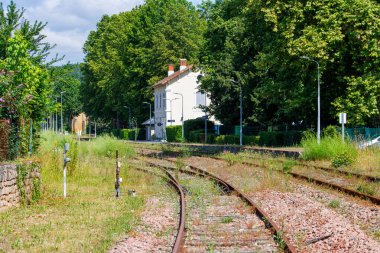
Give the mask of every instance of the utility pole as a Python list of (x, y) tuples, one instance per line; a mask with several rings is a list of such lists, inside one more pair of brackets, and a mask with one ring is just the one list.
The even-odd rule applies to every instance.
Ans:
[(182, 114), (181, 118), (182, 124), (182, 142), (185, 142), (184, 133), (184, 118), (183, 107), (184, 103), (183, 98), (183, 94), (179, 93), (173, 93), (180, 96), (181, 96), (182, 104)]
[(63, 130), (64, 132), (63, 127), (63, 105), (62, 94), (66, 93), (65, 92), (65, 91), (61, 92), (60, 91), (61, 99), (61, 131), (62, 135), (64, 133)]
[(145, 102), (142, 103), (147, 104), (148, 104), (150, 109), (149, 125), (149, 132), (148, 139), (150, 142), (151, 138), (151, 117), (152, 119), (151, 115), (152, 117), (151, 112), (151, 103)]
[(240, 129), (239, 128), (240, 135), (240, 146), (244, 145), (243, 144), (243, 135), (242, 118), (243, 113), (242, 100), (242, 87), (241, 82), (238, 82), (232, 79), (227, 79), (230, 81), (234, 83), (239, 84), (240, 90), (239, 98), (240, 100)]
[(317, 64), (317, 81), (318, 85), (317, 89), (318, 93), (317, 102), (318, 109), (317, 124), (317, 140), (318, 144), (320, 144), (321, 132), (321, 117), (320, 100), (320, 67), (319, 62), (306, 56), (301, 56), (301, 58), (313, 62)]

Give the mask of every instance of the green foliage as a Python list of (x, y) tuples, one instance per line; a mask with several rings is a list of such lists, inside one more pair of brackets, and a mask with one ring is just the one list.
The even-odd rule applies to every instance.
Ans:
[[(121, 139), (130, 140), (144, 140), (145, 138), (145, 129), (121, 129), (120, 132), (119, 136)], [(136, 130), (137, 132), (137, 137), (136, 134)]]
[[(366, 0), (344, 1), (340, 0), (272, 1), (254, 1), (228, 0), (203, 3), (202, 9), (203, 14), (208, 20), (204, 53), (202, 59), (205, 75), (202, 81), (201, 88), (209, 92), (212, 104), (208, 109), (225, 125), (237, 124), (240, 120), (237, 111), (239, 103), (239, 85), (241, 84), (243, 92), (243, 108), (246, 122), (259, 122), (264, 124), (302, 122), (307, 125), (315, 124), (317, 88), (317, 67), (315, 62), (304, 60), (300, 56), (307, 56), (319, 63), (321, 76), (322, 110), (329, 113), (322, 113), (322, 122), (331, 124), (336, 122), (336, 113), (343, 111), (348, 112), (350, 124), (378, 123), (370, 118), (379, 118), (379, 70), (380, 66), (378, 40), (380, 28), (380, 5), (378, 1)], [(238, 84), (229, 81), (232, 77)]]
[(315, 135), (309, 134), (302, 139), (301, 144), (305, 151), (302, 153), (302, 157), (307, 160), (332, 160), (339, 155), (343, 154), (345, 162), (348, 159), (353, 162), (356, 159), (358, 151), (354, 145), (348, 142), (342, 142), (342, 139), (339, 137), (325, 137), (325, 136), (321, 138), (320, 144), (318, 144)]
[[(191, 131), (189, 133), (189, 137), (188, 141), (194, 143), (204, 143), (205, 141), (205, 135), (204, 128), (203, 130), (199, 130)], [(207, 143), (210, 144), (215, 143), (215, 141), (216, 135), (208, 132), (207, 135)]]
[(118, 114), (126, 119), (129, 111), (122, 107), (126, 105), (131, 108), (131, 114), (135, 117), (138, 123), (145, 120), (149, 108), (140, 105), (145, 101), (152, 101), (153, 84), (167, 76), (167, 66), (171, 63), (179, 63), (179, 58), (185, 58), (191, 63), (196, 65), (199, 61), (199, 55), (203, 41), (203, 33), (205, 26), (205, 20), (200, 18), (200, 14), (193, 5), (185, 0), (147, 0), (145, 3), (129, 11), (110, 16), (105, 15), (97, 25), (97, 29), (91, 32), (84, 46), (85, 56), (85, 62), (82, 67), (84, 77), (81, 92), (83, 97), (84, 107), (87, 114), (93, 117), (109, 120), (116, 118)]
[[(25, 8), (18, 9), (14, 1), (11, 1), (5, 11), (1, 2), (0, 9), (0, 32), (2, 36), (0, 38), (0, 59), (4, 59), (8, 57), (7, 47), (9, 39), (12, 38), (15, 33), (17, 33), (24, 38), (29, 46), (28, 46), (30, 58), (33, 64), (40, 65), (44, 63), (49, 55), (51, 50), (55, 45), (51, 45), (51, 44), (43, 40), (47, 37), (45, 35), (41, 34), (42, 30), (46, 27), (47, 23), (37, 21), (31, 22), (27, 20), (24, 16)], [(57, 56), (46, 65), (50, 65), (62, 59), (58, 59)]]
[[(218, 135), (220, 136), (216, 136), (215, 141), (216, 144), (236, 144), (236, 145), (240, 144), (240, 136), (234, 135)], [(247, 136), (243, 135), (243, 144), (246, 145), (256, 145), (258, 142), (258, 140), (256, 136)]]
[[(194, 119), (186, 120), (184, 123), (184, 131), (185, 139), (190, 141), (190, 132), (198, 130), (204, 132), (205, 126), (205, 120), (201, 118), (198, 118)], [(207, 121), (208, 132), (211, 133), (215, 132), (214, 131), (213, 128), (214, 127), (214, 123), (210, 121)]]
[(262, 146), (292, 146), (296, 145), (300, 143), (302, 138), (302, 132), (300, 131), (274, 131), (272, 132), (260, 132), (259, 135), (260, 136), (259, 140), (259, 144)]
[(367, 184), (361, 184), (355, 189), (358, 191), (364, 194), (371, 195), (369, 196), (374, 196), (376, 193), (376, 189), (373, 185)]
[(50, 67), (49, 70), (50, 74), (53, 84), (53, 90), (52, 95), (55, 99), (52, 102), (54, 103), (51, 108), (52, 112), (60, 111), (61, 105), (61, 92), (63, 92), (62, 96), (63, 108), (62, 107), (63, 112), (64, 124), (68, 121), (66, 120), (79, 115), (83, 111), (83, 107), (80, 95), (80, 91), (81, 81), (82, 76), (80, 70), (79, 64), (66, 64), (66, 65), (55, 67)]
[(339, 200), (333, 200), (329, 202), (328, 206), (335, 209), (335, 208), (339, 208), (341, 203), (340, 202)]
[(226, 216), (221, 219), (221, 223), (224, 223), (225, 224), (233, 222), (233, 217), (227, 216)]
[(335, 138), (339, 136), (339, 134), (336, 127), (331, 125), (329, 126), (327, 126), (323, 131), (323, 136), (328, 137), (330, 137)]
[(168, 126), (167, 128), (166, 126), (166, 130), (167, 140), (169, 142), (181, 142), (182, 140), (182, 126)]
[(348, 166), (353, 164), (355, 162), (356, 154), (354, 154), (347, 152), (343, 152), (338, 154), (334, 157), (333, 157), (331, 165), (336, 168), (344, 166)]
[(242, 159), (240, 157), (233, 153), (229, 151), (225, 151), (219, 156), (227, 162), (228, 166), (231, 166), (237, 162), (238, 162)]
[(292, 168), (297, 164), (296, 161), (292, 160), (285, 160), (283, 163), (282, 169), (283, 173), (287, 174), (287, 173), (291, 172)]
[(81, 146), (81, 149), (79, 150), (80, 154), (81, 152), (85, 154), (87, 153), (91, 153), (97, 156), (112, 158), (116, 157), (116, 152), (118, 149), (119, 153), (119, 157), (130, 157), (135, 155), (134, 151), (131, 147), (127, 146), (124, 142), (120, 141), (113, 137), (107, 135), (103, 135), (101, 136), (96, 138), (95, 140), (91, 141), (91, 143), (90, 147), (85, 148)]

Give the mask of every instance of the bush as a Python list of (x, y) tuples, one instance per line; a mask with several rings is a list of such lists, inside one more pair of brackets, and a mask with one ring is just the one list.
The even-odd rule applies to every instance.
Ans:
[[(204, 143), (205, 138), (205, 134), (204, 130), (194, 130), (196, 131), (191, 131), (189, 134), (189, 141), (195, 143)], [(207, 132), (207, 143), (209, 143), (210, 144), (215, 142), (215, 134)]]
[[(194, 119), (186, 120), (184, 123), (184, 132), (185, 138), (186, 140), (190, 140), (190, 132), (197, 130), (202, 130), (202, 128), (204, 132), (205, 123), (204, 125), (205, 121), (203, 118), (198, 118)], [(208, 131), (210, 133), (214, 133), (214, 123), (210, 121), (207, 121)]]
[(330, 137), (334, 138), (339, 136), (339, 134), (335, 126), (330, 125), (326, 127), (323, 131), (323, 136), (326, 137)]
[[(236, 145), (240, 144), (240, 136), (234, 135), (220, 135), (216, 137), (215, 138), (215, 143), (218, 144), (236, 144)], [(243, 134), (243, 144), (246, 145), (255, 145), (259, 142), (258, 141), (256, 136), (244, 136)]]
[[(119, 138), (127, 140), (136, 140), (136, 129), (124, 129), (120, 130)], [(145, 129), (142, 129), (138, 128), (137, 131), (137, 140), (145, 140)]]
[(259, 145), (264, 146), (292, 146), (296, 145), (300, 143), (302, 138), (302, 132), (300, 131), (296, 131), (292, 130), (294, 131), (284, 131), (264, 132), (260, 132), (259, 135), (260, 136), (259, 141)]
[(344, 166), (348, 166), (354, 163), (355, 161), (355, 157), (353, 157), (353, 154), (344, 152), (335, 156), (332, 161), (332, 167), (338, 168), (339, 167)]
[[(347, 157), (350, 157), (350, 163), (352, 163), (356, 160), (357, 154), (357, 150), (355, 146), (347, 141), (343, 142), (340, 137), (331, 137), (325, 136), (321, 138), (320, 144), (317, 143), (317, 137), (313, 134), (309, 133), (302, 139), (301, 143), (304, 149), (302, 157), (307, 160), (331, 160), (339, 157), (339, 155), (346, 157), (342, 159), (347, 159)], [(335, 161), (338, 163), (338, 160)]]
[(167, 128), (166, 126), (166, 130), (167, 140), (169, 142), (181, 142), (182, 140), (182, 126), (168, 126)]

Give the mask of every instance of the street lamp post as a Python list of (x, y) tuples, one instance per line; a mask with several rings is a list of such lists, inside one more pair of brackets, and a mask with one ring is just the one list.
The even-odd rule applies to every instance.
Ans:
[(236, 84), (239, 84), (240, 90), (240, 96), (239, 94), (240, 100), (240, 131), (239, 129), (240, 135), (240, 146), (244, 145), (243, 144), (243, 136), (242, 119), (243, 112), (242, 103), (242, 88), (241, 83), (236, 81), (232, 79), (227, 79), (230, 81)]
[(317, 100), (318, 106), (317, 126), (317, 140), (318, 144), (320, 144), (321, 132), (321, 118), (320, 101), (320, 66), (318, 62), (318, 61), (315, 60), (310, 58), (310, 57), (305, 56), (301, 56), (301, 58), (306, 60), (311, 61), (317, 64), (317, 71), (318, 89), (317, 87), (318, 92), (318, 96)]
[(170, 121), (171, 125), (170, 123), (171, 126), (173, 121), (172, 116), (172, 102), (173, 100), (177, 100), (178, 98), (171, 99), (165, 98), (163, 99), (166, 100), (170, 101)]
[(65, 92), (65, 91), (61, 92), (60, 91), (61, 99), (61, 132), (63, 135), (63, 111), (62, 108), (63, 110), (63, 105), (62, 94), (66, 93)]
[(129, 112), (128, 121), (128, 126), (130, 130), (131, 128), (131, 112), (130, 107), (126, 106), (123, 107), (126, 108), (127, 108)]
[(151, 103), (145, 102), (142, 103), (144, 104), (148, 104), (150, 109), (150, 113), (149, 124), (149, 140), (151, 140), (151, 117), (152, 119), (151, 114)]
[(184, 121), (183, 106), (183, 102), (184, 104), (183, 98), (183, 94), (179, 93), (173, 93), (180, 96), (181, 96), (182, 104), (182, 111), (181, 115), (182, 127), (182, 142), (184, 142)]

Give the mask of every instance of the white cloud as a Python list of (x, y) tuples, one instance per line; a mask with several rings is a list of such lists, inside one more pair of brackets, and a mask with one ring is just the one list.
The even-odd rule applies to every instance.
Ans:
[[(83, 61), (83, 53), (82, 49), (85, 42), (90, 31), (96, 29), (96, 25), (103, 15), (110, 15), (130, 10), (136, 6), (143, 3), (143, 0), (16, 0), (15, 2), (18, 8), (26, 7), (25, 18), (30, 21), (34, 22), (36, 20), (49, 23), (43, 32), (47, 36), (46, 40), (52, 44), (57, 44), (56, 48), (52, 51), (51, 55), (55, 56), (57, 52), (60, 55), (67, 55), (62, 63), (69, 61), (73, 63)], [(193, 4), (199, 4), (202, 0), (193, 0)], [(4, 7), (8, 4), (10, 0), (3, 1)]]

